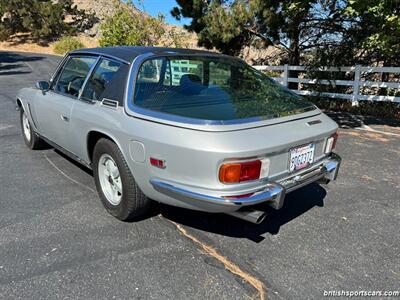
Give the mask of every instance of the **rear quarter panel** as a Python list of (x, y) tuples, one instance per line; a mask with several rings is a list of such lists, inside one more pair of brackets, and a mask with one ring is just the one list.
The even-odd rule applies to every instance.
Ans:
[[(162, 179), (178, 186), (190, 187), (194, 191), (218, 195), (228, 194), (235, 191), (253, 190), (261, 185), (265, 184), (265, 180), (231, 185), (222, 184), (218, 178), (219, 165), (228, 159), (240, 159), (260, 157), (266, 157), (271, 160), (270, 175), (267, 180), (272, 180), (284, 176), (287, 172), (290, 148), (312, 142), (316, 143), (315, 161), (325, 157), (323, 151), (326, 139), (337, 130), (337, 124), (328, 117), (322, 113), (315, 116), (294, 121), (248, 129), (224, 132), (210, 132), (172, 126), (128, 116), (122, 108), (114, 109), (102, 106), (98, 103), (94, 104), (77, 101), (73, 110), (71, 123), (75, 124), (73, 130), (76, 135), (76, 154), (83, 159), (90, 163), (89, 155), (87, 151), (87, 136), (89, 132), (95, 130), (110, 136), (117, 144), (121, 150), (138, 184), (145, 194), (152, 199), (174, 205), (197, 209), (189, 205), (167, 197), (155, 191), (149, 182), (153, 178)], [(166, 169), (161, 169), (150, 166), (149, 157), (166, 160)], [(136, 160), (132, 151), (134, 145), (142, 144), (144, 160)], [(307, 122), (320, 119), (320, 123), (310, 126)]]

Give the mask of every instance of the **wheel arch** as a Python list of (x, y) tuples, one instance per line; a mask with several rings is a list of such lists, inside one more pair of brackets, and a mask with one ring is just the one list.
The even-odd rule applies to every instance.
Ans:
[(17, 96), (16, 101), (16, 110), (25, 112), (28, 118), (31, 123), (31, 125), (36, 133), (38, 133), (38, 127), (36, 121), (33, 117), (31, 110), (31, 108), (29, 102), (24, 102), (20, 96)]
[(96, 143), (102, 138), (108, 139), (117, 145), (121, 151), (122, 152), (120, 145), (115, 138), (111, 135), (100, 130), (92, 130), (88, 132), (87, 137), (87, 154), (89, 159), (89, 163), (92, 164), (93, 162), (93, 154)]
[(33, 89), (29, 88), (21, 88), (17, 93), (15, 98), (16, 100), (15, 101), (16, 109), (19, 110), (22, 108), (23, 109), (26, 111), (27, 107), (24, 106), (26, 106), (28, 102), (27, 100), (35, 97), (35, 92)]
[(23, 107), (21, 99), (19, 98), (20, 97), (16, 98), (16, 106), (18, 110), (18, 108), (21, 109)]
[(17, 112), (18, 111), (22, 110), (21, 109), (26, 112), (26, 109), (23, 101), (21, 97), (17, 97), (15, 103)]

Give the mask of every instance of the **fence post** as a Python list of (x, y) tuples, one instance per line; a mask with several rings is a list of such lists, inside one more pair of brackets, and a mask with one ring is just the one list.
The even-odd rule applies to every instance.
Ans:
[(358, 99), (360, 83), (361, 75), (361, 65), (355, 65), (354, 78), (353, 87), (352, 106), (358, 106)]
[(286, 64), (284, 65), (283, 78), (283, 85), (286, 87), (288, 87), (288, 81), (289, 73), (289, 69), (288, 64)]

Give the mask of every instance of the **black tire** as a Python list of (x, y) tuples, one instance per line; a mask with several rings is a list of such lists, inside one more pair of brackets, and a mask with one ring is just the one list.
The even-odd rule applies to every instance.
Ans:
[(28, 148), (32, 149), (30, 150), (35, 150), (40, 149), (44, 146), (44, 141), (34, 132), (30, 123), (29, 119), (27, 119), (27, 121), (29, 125), (29, 129), (26, 129), (30, 132), (30, 136), (29, 138), (25, 132), (24, 123), (23, 118), (24, 120), (24, 115), (26, 114), (22, 108), (20, 110), (20, 121), (21, 129), (24, 141)]
[[(96, 143), (93, 154), (93, 170), (96, 187), (100, 198), (104, 206), (109, 213), (120, 220), (125, 221), (133, 220), (141, 217), (148, 212), (152, 201), (146, 197), (137, 185), (131, 172), (120, 150), (116, 144), (110, 140), (105, 138), (102, 138)], [(105, 154), (111, 156), (118, 168), (119, 173), (122, 186), (122, 195), (119, 204), (115, 205), (108, 200), (102, 188), (99, 177), (99, 164), (100, 158)]]

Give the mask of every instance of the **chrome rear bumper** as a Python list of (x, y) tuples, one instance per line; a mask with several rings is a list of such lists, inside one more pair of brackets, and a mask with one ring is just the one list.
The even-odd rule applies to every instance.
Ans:
[(238, 207), (237, 209), (246, 206), (255, 205), (261, 203), (266, 202), (275, 209), (279, 209), (283, 206), (285, 194), (316, 181), (323, 179), (326, 181), (335, 180), (339, 170), (341, 159), (337, 154), (333, 153), (319, 164), (315, 165), (311, 168), (297, 174), (292, 175), (275, 182), (268, 182), (262, 189), (255, 192), (248, 196), (235, 197), (217, 196), (209, 195), (192, 191), (184, 188), (178, 187), (164, 181), (157, 179), (151, 179), (150, 182), (155, 190), (165, 195), (184, 202), (202, 202), (204, 207), (208, 203), (211, 207), (220, 206)]

